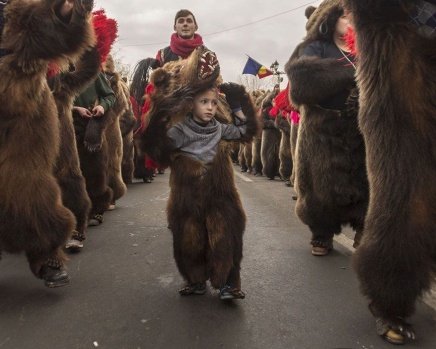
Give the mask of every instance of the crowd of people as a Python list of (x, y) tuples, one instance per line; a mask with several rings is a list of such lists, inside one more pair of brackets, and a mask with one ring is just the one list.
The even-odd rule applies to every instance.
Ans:
[(273, 180), (277, 177), (295, 188), (296, 215), (311, 231), (311, 254), (325, 257), (333, 247), (333, 238), (347, 224), (355, 230), (353, 263), (381, 336), (396, 345), (414, 337), (413, 328), (404, 320), (413, 313), (416, 300), (430, 288), (436, 274), (435, 205), (436, 194), (435, 119), (436, 63), (435, 0), (382, 1), (324, 0), (319, 6), (306, 8), (306, 36), (294, 51), (285, 67), (289, 82), (282, 92), (278, 85), (271, 91), (247, 91), (243, 85), (223, 82), (217, 55), (203, 44), (194, 13), (184, 8), (176, 13), (170, 45), (138, 63), (130, 87), (117, 72), (109, 50), (116, 37), (116, 21), (107, 18), (103, 10), (92, 12), (93, 0), (5, 1), (0, 1), (0, 106), (0, 252), (25, 252), (32, 272), (49, 287), (65, 286), (70, 281), (65, 267), (65, 251), (83, 249), (87, 228), (102, 224), (105, 212), (116, 208), (116, 201), (123, 196), (134, 177), (150, 183), (155, 175), (170, 167), (170, 196), (167, 204), (168, 226), (172, 234), (175, 263), (186, 284), (179, 292), (182, 296), (205, 294), (207, 280), (223, 299), (244, 299), (240, 275), (246, 217), (234, 180), (232, 161), (239, 164), (241, 171)]

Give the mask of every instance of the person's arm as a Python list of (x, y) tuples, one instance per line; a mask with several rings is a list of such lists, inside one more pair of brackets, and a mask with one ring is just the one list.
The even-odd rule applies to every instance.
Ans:
[(255, 108), (252, 100), (246, 91), (244, 86), (234, 83), (224, 83), (219, 86), (220, 92), (224, 94), (227, 102), (232, 110), (232, 114), (234, 118), (234, 123), (233, 127), (236, 127), (239, 137), (243, 141), (250, 142), (259, 130), (259, 125), (256, 116)]
[(77, 113), (82, 117), (86, 117), (90, 118), (94, 115), (86, 108), (78, 106), (74, 106), (73, 109), (73, 111)]
[(98, 93), (99, 105), (95, 106), (91, 111), (93, 115), (98, 117), (103, 115), (106, 111), (110, 109), (114, 106), (116, 97), (114, 92), (107, 81), (105, 77), (100, 73), (97, 78), (96, 83), (96, 89)]

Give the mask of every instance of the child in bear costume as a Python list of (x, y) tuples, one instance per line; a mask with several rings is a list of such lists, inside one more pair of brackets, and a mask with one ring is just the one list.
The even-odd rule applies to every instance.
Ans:
[(150, 157), (161, 164), (171, 166), (170, 183), (171, 191), (167, 206), (168, 222), (173, 235), (174, 256), (179, 270), (187, 285), (179, 291), (181, 295), (204, 294), (206, 287), (205, 283), (209, 278), (213, 288), (220, 289), (222, 299), (245, 298), (241, 289), (240, 266), (242, 255), (242, 238), (245, 227), (246, 217), (234, 182), (233, 167), (230, 159), (231, 141), (242, 141), (249, 142), (258, 129), (253, 104), (243, 86), (232, 84), (223, 84), (220, 88), (233, 110), (233, 126), (224, 100), (209, 86), (214, 85), (219, 74), (219, 66), (214, 54), (204, 47), (198, 47), (187, 60), (169, 63), (154, 72), (151, 78), (156, 90), (150, 95), (150, 111), (146, 114), (147, 122), (146, 131), (143, 138), (145, 150)]

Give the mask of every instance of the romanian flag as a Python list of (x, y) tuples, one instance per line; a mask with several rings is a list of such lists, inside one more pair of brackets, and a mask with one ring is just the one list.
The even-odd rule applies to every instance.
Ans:
[(265, 77), (268, 76), (273, 75), (273, 72), (268, 69), (264, 66), (256, 61), (250, 57), (249, 56), (246, 64), (243, 70), (242, 74), (246, 74), (257, 75), (260, 79)]

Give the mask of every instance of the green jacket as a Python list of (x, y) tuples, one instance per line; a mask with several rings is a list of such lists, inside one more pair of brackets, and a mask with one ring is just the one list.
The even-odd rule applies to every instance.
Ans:
[(74, 100), (74, 106), (77, 106), (87, 108), (93, 107), (97, 105), (101, 105), (105, 111), (112, 108), (115, 103), (115, 93), (111, 88), (103, 72), (101, 71), (93, 83)]

